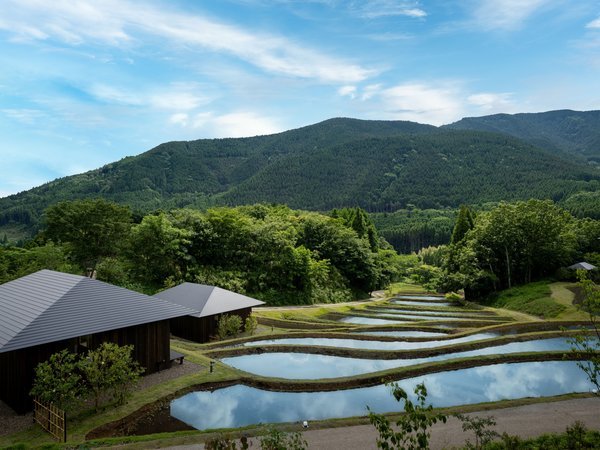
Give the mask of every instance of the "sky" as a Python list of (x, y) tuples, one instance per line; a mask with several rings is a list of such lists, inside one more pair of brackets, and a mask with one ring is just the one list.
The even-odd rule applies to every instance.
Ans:
[(412, 121), (440, 125), (465, 117), (501, 113), (536, 112), (558, 109), (600, 110), (600, 0), (205, 0), (92, 0), (0, 0), (0, 198), (61, 177), (93, 169), (126, 156), (136, 155), (167, 141), (269, 134), (312, 124), (333, 117)]

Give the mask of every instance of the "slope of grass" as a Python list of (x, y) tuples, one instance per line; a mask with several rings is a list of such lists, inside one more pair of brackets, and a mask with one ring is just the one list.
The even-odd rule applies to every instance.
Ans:
[(552, 296), (552, 290), (548, 281), (540, 281), (521, 286), (515, 287), (501, 292), (492, 302), (490, 306), (509, 309), (529, 314), (547, 319), (550, 318), (555, 318), (566, 310), (567, 306), (556, 301)]

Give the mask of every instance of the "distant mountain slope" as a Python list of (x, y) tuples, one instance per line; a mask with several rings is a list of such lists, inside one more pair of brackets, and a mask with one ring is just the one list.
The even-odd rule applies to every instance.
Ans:
[(166, 143), (140, 155), (128, 158), (82, 174), (61, 178), (33, 189), (0, 200), (0, 230), (18, 230), (12, 234), (34, 231), (45, 208), (58, 201), (92, 197), (100, 197), (130, 205), (134, 210), (145, 211), (187, 206), (204, 207), (217, 204), (242, 204), (262, 201), (286, 203), (295, 208), (325, 210), (335, 207), (359, 205), (370, 211), (392, 211), (410, 204), (423, 208), (454, 207), (460, 204), (535, 197), (559, 200), (575, 192), (600, 190), (600, 171), (586, 163), (564, 158), (564, 153), (552, 154), (510, 136), (478, 131), (463, 131), (408, 122), (372, 121), (338, 118), (274, 135), (235, 139), (204, 139), (195, 141)]
[(263, 201), (287, 203), (294, 208), (328, 209), (351, 205), (358, 205), (370, 211), (393, 211), (412, 203), (420, 208), (440, 208), (467, 203), (476, 203), (537, 197), (557, 200), (588, 185), (589, 180), (600, 180), (600, 172), (574, 162), (570, 162), (511, 137), (472, 131), (447, 131), (426, 135), (360, 140), (321, 149), (312, 149), (300, 154), (290, 155), (267, 165), (254, 176), (216, 197), (221, 202), (234, 205)]
[(442, 128), (497, 132), (511, 135), (524, 140), (532, 144), (551, 151), (559, 151), (580, 156), (590, 161), (600, 163), (600, 111), (592, 111), (582, 112), (567, 110), (560, 110), (541, 113), (499, 114), (480, 117), (466, 118)]

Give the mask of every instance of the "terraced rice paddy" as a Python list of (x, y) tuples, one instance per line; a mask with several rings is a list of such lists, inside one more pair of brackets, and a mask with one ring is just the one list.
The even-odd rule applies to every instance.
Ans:
[[(383, 385), (356, 389), (341, 390), (329, 392), (274, 392), (241, 385), (237, 385), (218, 390), (192, 392), (172, 402), (171, 415), (197, 429), (240, 427), (256, 423), (296, 422), (303, 420), (309, 420), (366, 415), (368, 405), (374, 412), (388, 412), (399, 411), (401, 406), (390, 394), (389, 388)], [(438, 407), (485, 402), (507, 399), (556, 395), (571, 392), (589, 391), (592, 386), (574, 362), (530, 362), (517, 364), (501, 364), (432, 374), (400, 381), (399, 385), (409, 393), (417, 383), (425, 382), (428, 390), (428, 402)]]
[(571, 347), (565, 338), (555, 338), (512, 343), (487, 347), (474, 350), (444, 354), (421, 358), (403, 358), (387, 360), (354, 358), (304, 353), (270, 353), (254, 354), (232, 357), (221, 359), (225, 364), (256, 375), (292, 379), (314, 379), (347, 377), (367, 373), (437, 361), (484, 355), (502, 354), (528, 352), (542, 352), (567, 350)]
[[(239, 379), (252, 384), (256, 381), (272, 390), (260, 389), (243, 384), (188, 393), (170, 403), (170, 415), (179, 420), (177, 427), (188, 426), (199, 429), (238, 427), (258, 423), (289, 422), (366, 415), (368, 406), (376, 412), (398, 411), (400, 407), (384, 384), (374, 386), (384, 375), (399, 380), (400, 386), (410, 393), (417, 383), (425, 382), (429, 394), (427, 401), (435, 406), (448, 406), (516, 398), (555, 395), (576, 392), (589, 392), (592, 386), (574, 361), (560, 361), (570, 348), (569, 339), (556, 328), (541, 321), (521, 326), (510, 317), (501, 316), (495, 310), (466, 308), (434, 296), (403, 296), (387, 301), (338, 311), (315, 318), (315, 326), (311, 328), (310, 318), (287, 330), (281, 329), (285, 336), (272, 335), (263, 339), (249, 337), (244, 341), (211, 348), (206, 355), (240, 371)], [(162, 420), (158, 417), (150, 421), (150, 427), (159, 427)], [(565, 330), (572, 326), (566, 322)], [(377, 325), (370, 330), (367, 325)], [(165, 422), (174, 423), (170, 417)]]

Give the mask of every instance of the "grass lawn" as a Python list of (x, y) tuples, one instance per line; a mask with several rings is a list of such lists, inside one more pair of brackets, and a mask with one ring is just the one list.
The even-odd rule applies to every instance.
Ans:
[(522, 286), (515, 287), (501, 292), (489, 305), (493, 307), (506, 309), (516, 311), (545, 319), (568, 320), (586, 320), (588, 316), (573, 305), (574, 294), (569, 288), (575, 283), (559, 282), (539, 281)]
[(389, 296), (400, 294), (400, 293), (409, 295), (412, 294), (425, 294), (430, 293), (421, 285), (403, 282), (397, 282), (399, 283), (394, 283), (390, 285), (390, 286), (386, 291), (386, 295)]

